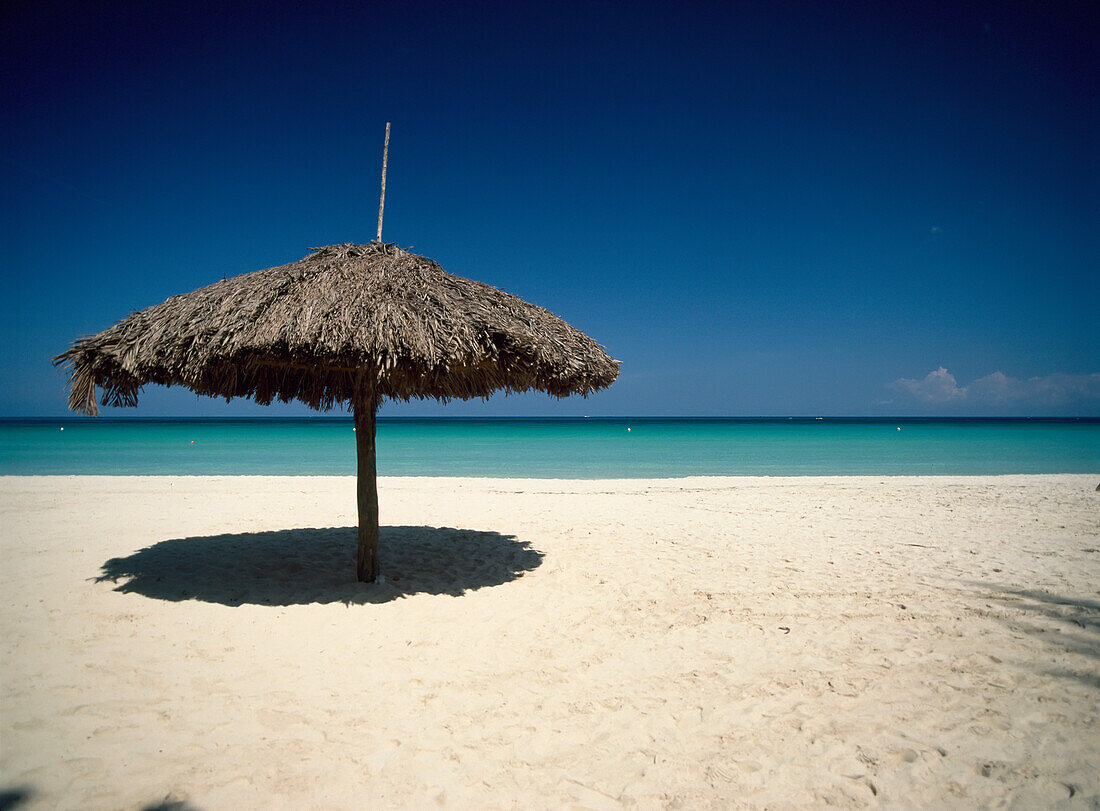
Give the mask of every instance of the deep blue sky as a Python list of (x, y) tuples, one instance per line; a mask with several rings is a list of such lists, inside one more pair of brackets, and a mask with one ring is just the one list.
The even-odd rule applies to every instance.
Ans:
[[(62, 414), (65, 379), (48, 361), (77, 337), (106, 327), (133, 311), (228, 276), (299, 259), (313, 246), (374, 238), (383, 125), (393, 121), (384, 238), (437, 259), (448, 271), (490, 283), (550, 309), (603, 343), (624, 364), (617, 384), (588, 400), (528, 395), (465, 403), (387, 404), (385, 415), (667, 415), (1100, 414), (1100, 23), (1098, 3), (833, 2), (667, 3), (61, 3), (36, 1), (3, 4), (0, 261), (7, 293), (0, 304), (0, 416)], [(150, 386), (137, 409), (107, 409), (122, 416), (307, 414), (305, 406), (266, 408)]]

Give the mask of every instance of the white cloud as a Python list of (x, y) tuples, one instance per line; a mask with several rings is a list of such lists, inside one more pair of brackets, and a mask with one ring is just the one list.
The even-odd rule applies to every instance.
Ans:
[(1064, 402), (1085, 399), (1091, 400), (1100, 399), (1100, 373), (1073, 375), (1057, 373), (1045, 377), (1029, 379), (1026, 383), (1034, 393), (1040, 394), (1054, 402)]
[(965, 403), (980, 406), (1024, 405), (1033, 407), (1062, 406), (1083, 401), (1100, 400), (1100, 373), (1074, 375), (1061, 373), (1026, 379), (1015, 378), (998, 371), (973, 381), (968, 385), (960, 387), (955, 377), (943, 366), (919, 380), (902, 378), (886, 385), (889, 389), (908, 395), (917, 400), (928, 404)]
[(1027, 398), (1027, 386), (1024, 381), (1006, 376), (1003, 372), (998, 371), (974, 381), (966, 389), (967, 395), (978, 401), (994, 404), (1001, 404), (1021, 400)]
[(966, 398), (967, 392), (965, 388), (959, 389), (956, 379), (945, 367), (941, 367), (920, 380), (900, 378), (887, 386), (897, 391), (909, 394), (921, 401), (933, 403), (942, 403)]

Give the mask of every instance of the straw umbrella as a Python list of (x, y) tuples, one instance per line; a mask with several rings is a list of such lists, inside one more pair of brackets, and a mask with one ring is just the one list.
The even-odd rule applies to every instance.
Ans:
[(368, 245), (344, 244), (319, 248), (297, 262), (233, 277), (140, 311), (100, 333), (78, 340), (53, 363), (71, 367), (69, 408), (96, 416), (96, 387), (102, 388), (104, 405), (134, 406), (144, 384), (182, 385), (202, 395), (251, 398), (263, 405), (297, 400), (321, 411), (348, 404), (354, 416), (357, 452), (358, 578), (372, 583), (378, 575), (378, 514), (375, 451), (376, 412), (383, 399), (466, 399), (488, 396), (495, 391), (519, 392), (538, 389), (556, 397), (590, 393), (613, 383), (620, 367), (597, 343), (549, 312), (485, 284), (448, 274), (436, 262), (381, 241), (390, 127), (386, 124), (377, 237)]
[(442, 400), (487, 397), (495, 391), (541, 390), (553, 396), (584, 395), (612, 384), (620, 367), (597, 343), (550, 312), (488, 285), (449, 274), (434, 261), (380, 241), (365, 245), (343, 244), (317, 249), (299, 261), (226, 279), (140, 311), (102, 332), (79, 340), (53, 362), (71, 367), (69, 408), (97, 415), (97, 386), (105, 405), (134, 406), (144, 384), (180, 385), (202, 395), (251, 398), (259, 403), (300, 401), (319, 411), (348, 403), (355, 419), (358, 472), (358, 578), (373, 583), (379, 571), (375, 435), (376, 412), (383, 399), (435, 398)]

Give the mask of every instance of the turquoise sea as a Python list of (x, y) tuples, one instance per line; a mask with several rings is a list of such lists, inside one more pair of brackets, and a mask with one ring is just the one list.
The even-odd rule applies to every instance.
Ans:
[[(695, 475), (963, 475), (1031, 473), (1100, 473), (1100, 419), (741, 418), (737, 419), (609, 418), (545, 419), (381, 418), (377, 428), (378, 475), (592, 478), (677, 477)], [(199, 475), (349, 475), (355, 473), (355, 439), (350, 418), (293, 419), (0, 419), (0, 474)]]

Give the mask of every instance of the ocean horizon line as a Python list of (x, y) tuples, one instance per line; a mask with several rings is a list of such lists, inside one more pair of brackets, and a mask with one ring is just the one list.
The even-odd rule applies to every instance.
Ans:
[[(920, 417), (476, 417), (458, 416), (381, 416), (376, 427), (379, 475), (473, 475), (564, 478), (657, 478), (687, 475), (923, 474), (1060, 473), (1100, 471), (1100, 418)], [(341, 416), (72, 417), (0, 419), (0, 473), (229, 474), (353, 473), (356, 460), (352, 418)]]
[[(1100, 415), (1063, 416), (1033, 415), (745, 415), (589, 415), (386, 415), (379, 413), (376, 418), (380, 422), (449, 421), (460, 422), (582, 421), (635, 421), (762, 422), (766, 421), (911, 422), (974, 421), (979, 422), (1100, 422)], [(307, 422), (319, 421), (344, 422), (353, 420), (352, 414), (281, 415), (210, 416), (206, 415), (137, 415), (133, 416), (111, 415), (90, 416), (79, 414), (52, 416), (0, 416), (0, 422), (55, 422), (59, 421), (90, 422)]]

